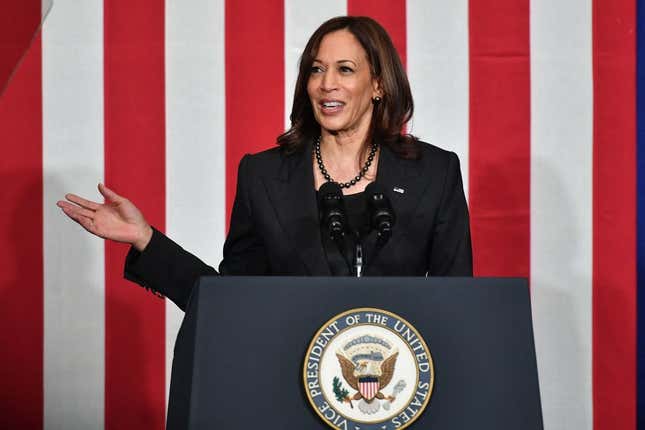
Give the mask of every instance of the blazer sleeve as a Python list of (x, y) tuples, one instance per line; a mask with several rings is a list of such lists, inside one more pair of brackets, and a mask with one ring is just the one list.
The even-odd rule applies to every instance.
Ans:
[(214, 268), (204, 263), (198, 258), (184, 249), (165, 235), (154, 228), (152, 238), (144, 250), (139, 252), (131, 246), (125, 260), (124, 277), (142, 286), (160, 296), (165, 296), (172, 300), (180, 309), (185, 310), (193, 287), (199, 277), (218, 274)]
[[(217, 271), (186, 250), (153, 227), (153, 235), (145, 249), (141, 253), (132, 247), (125, 259), (124, 277), (142, 286), (158, 295), (169, 297), (180, 309), (185, 310), (194, 285), (201, 276), (218, 275)], [(265, 251), (261, 240), (256, 231), (252, 216), (247, 186), (250, 181), (248, 166), (250, 156), (246, 155), (241, 161), (238, 171), (238, 185), (231, 218), (231, 224), (224, 248), (224, 258), (219, 267), (220, 275), (247, 275), (266, 274), (268, 267)]]
[(431, 250), (428, 263), (429, 276), (472, 276), (472, 254), (469, 219), (468, 209), (463, 189), (459, 160), (456, 154), (449, 152), (449, 160), (436, 223), (432, 233)]

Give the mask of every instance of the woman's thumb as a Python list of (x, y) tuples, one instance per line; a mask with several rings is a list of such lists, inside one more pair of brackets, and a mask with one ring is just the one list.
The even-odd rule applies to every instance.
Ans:
[(118, 194), (101, 183), (98, 184), (98, 189), (99, 191), (107, 200), (115, 202), (121, 199), (122, 198)]

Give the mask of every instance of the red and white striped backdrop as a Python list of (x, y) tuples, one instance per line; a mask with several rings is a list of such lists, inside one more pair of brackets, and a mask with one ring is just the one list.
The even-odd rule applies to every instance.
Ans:
[(635, 155), (634, 0), (407, 0), (245, 0), (109, 0), (57, 0), (45, 25), (0, 102), (2, 204), (0, 211), (0, 298), (0, 420), (3, 428), (56, 429), (149, 429), (163, 427), (172, 347), (182, 314), (170, 304), (121, 279), (126, 246), (107, 244), (88, 235), (56, 209), (55, 202), (67, 191), (98, 199), (95, 185), (102, 180), (138, 204), (152, 223), (208, 262), (218, 264), (235, 186), (236, 166), (242, 154), (269, 148), (287, 123), (299, 54), (312, 31), (329, 16), (364, 13), (377, 19), (388, 29), (406, 65), (417, 105), (411, 131), (425, 140), (459, 153), (471, 212), (476, 274), (486, 276), (522, 276), (530, 279), (545, 429), (635, 430)]

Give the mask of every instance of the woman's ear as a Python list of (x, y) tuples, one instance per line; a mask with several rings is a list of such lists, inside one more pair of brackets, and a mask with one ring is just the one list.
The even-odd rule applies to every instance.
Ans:
[(373, 78), (372, 80), (373, 92), (372, 96), (373, 100), (376, 97), (382, 98), (383, 96), (383, 92), (381, 88), (381, 84), (379, 79), (377, 78)]

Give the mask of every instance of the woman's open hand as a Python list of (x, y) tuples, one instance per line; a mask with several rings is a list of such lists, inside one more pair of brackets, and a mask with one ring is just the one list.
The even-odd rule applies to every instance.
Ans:
[(62, 200), (57, 202), (57, 206), (61, 208), (65, 214), (78, 223), (87, 231), (99, 237), (133, 245), (137, 250), (142, 251), (148, 243), (152, 235), (152, 229), (141, 212), (132, 202), (109, 189), (104, 184), (99, 184), (98, 189), (105, 199), (103, 204), (87, 200), (74, 194), (65, 194), (66, 201)]

